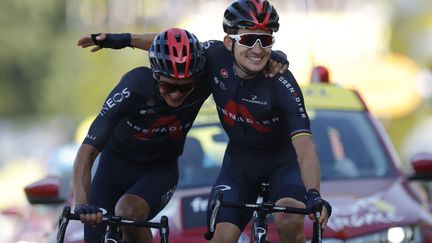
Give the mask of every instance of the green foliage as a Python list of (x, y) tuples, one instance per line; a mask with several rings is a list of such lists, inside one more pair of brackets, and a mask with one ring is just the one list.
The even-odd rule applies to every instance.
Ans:
[(82, 49), (76, 45), (78, 38), (84, 34), (69, 34), (58, 40), (57, 44), (53, 50), (53, 57), (50, 63), (50, 73), (44, 82), (44, 87), (45, 95), (40, 104), (39, 110), (45, 113), (64, 113), (75, 114), (81, 117), (94, 113), (98, 113), (107, 95), (120, 79), (123, 74), (140, 64), (148, 66), (147, 53), (139, 50), (125, 49), (120, 51), (116, 50), (104, 50), (94, 53), (90, 52), (90, 48)]
[(64, 3), (61, 1), (48, 1), (36, 0), (32, 1), (18, 0), (13, 1), (0, 1), (0, 28), (2, 32), (0, 39), (1, 52), (0, 59), (0, 102), (7, 105), (0, 106), (0, 115), (7, 115), (34, 113), (37, 109), (38, 100), (42, 97), (43, 93), (40, 89), (40, 80), (47, 74), (48, 62), (50, 55), (49, 51), (53, 42), (53, 38), (64, 28)]
[(78, 38), (93, 32), (82, 28), (71, 34), (66, 21), (66, 1), (42, 0), (15, 0), (13, 1), (0, 1), (0, 28), (2, 32), (0, 38), (1, 53), (0, 58), (0, 103), (5, 105), (0, 106), (0, 116), (25, 116), (41, 114), (46, 115), (62, 113), (70, 115), (77, 115), (81, 117), (93, 113), (97, 113), (108, 93), (119, 80), (122, 74), (139, 65), (148, 65), (146, 52), (134, 50), (123, 50), (119, 51), (105, 50), (92, 54), (89, 49), (82, 49), (76, 46)]
[(402, 151), (403, 144), (410, 132), (413, 127), (421, 121), (429, 117), (430, 112), (431, 114), (431, 109), (427, 103), (426, 103), (421, 106), (413, 113), (408, 116), (401, 118), (397, 119), (393, 119), (390, 121), (383, 121), (385, 127), (391, 139), (395, 145), (397, 151)]
[(432, 69), (432, 57), (429, 55), (431, 50), (429, 42), (432, 31), (432, 2), (427, 0), (419, 0), (412, 3), (414, 5), (418, 5), (413, 10), (415, 11), (404, 11), (405, 9), (400, 9), (393, 21), (392, 32), (393, 32), (390, 44), (391, 49), (395, 52), (403, 53), (414, 59), (417, 63), (430, 69)]

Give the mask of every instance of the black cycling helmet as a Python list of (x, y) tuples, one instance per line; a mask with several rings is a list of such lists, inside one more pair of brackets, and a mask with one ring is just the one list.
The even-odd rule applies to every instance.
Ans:
[(151, 45), (149, 52), (149, 56), (151, 67), (154, 73), (159, 74), (178, 79), (188, 78), (192, 76), (197, 76), (203, 71), (205, 59), (202, 46), (196, 37), (191, 33), (183, 29), (175, 28), (170, 28), (157, 35)]
[(227, 8), (224, 14), (223, 25), (224, 32), (228, 34), (236, 34), (239, 29), (263, 29), (270, 30), (273, 32), (277, 32), (279, 28), (279, 17), (275, 8), (266, 0), (236, 0)]

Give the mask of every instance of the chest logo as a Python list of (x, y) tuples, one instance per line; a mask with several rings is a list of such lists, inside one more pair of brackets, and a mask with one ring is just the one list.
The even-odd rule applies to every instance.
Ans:
[(229, 101), (224, 109), (217, 107), (219, 111), (224, 114), (223, 122), (228, 125), (233, 126), (235, 125), (235, 122), (240, 122), (247, 123), (257, 131), (263, 133), (267, 132), (271, 132), (272, 130), (268, 125), (279, 122), (280, 120), (277, 116), (270, 119), (262, 121), (258, 121), (253, 115), (248, 108), (244, 105), (235, 103), (234, 101)]
[(246, 98), (242, 98), (242, 101), (249, 102), (247, 103), (252, 103), (262, 105), (267, 105), (267, 101), (263, 101), (258, 99), (258, 96), (254, 95), (250, 95), (248, 99)]
[(224, 79), (225, 77), (225, 79), (229, 77), (228, 72), (226, 69), (222, 69), (220, 70), (220, 74)]
[(189, 122), (183, 126), (180, 121), (177, 117), (173, 116), (167, 116), (165, 117), (161, 117), (158, 119), (151, 125), (147, 128), (139, 127), (135, 125), (128, 121), (128, 125), (137, 131), (138, 131), (134, 136), (135, 139), (142, 140), (148, 140), (155, 136), (164, 134), (168, 134), (171, 139), (176, 140), (182, 138), (185, 134), (184, 130), (191, 127), (191, 123)]
[(142, 115), (146, 115), (153, 114), (157, 113), (157, 111), (153, 109), (143, 109), (138, 112)]

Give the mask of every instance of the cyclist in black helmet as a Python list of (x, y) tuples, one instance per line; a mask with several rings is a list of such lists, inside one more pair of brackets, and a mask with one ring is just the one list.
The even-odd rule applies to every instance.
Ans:
[[(256, 199), (262, 181), (270, 182), (270, 200), (281, 205), (297, 207), (305, 207), (310, 211), (317, 205), (323, 206), (321, 222), (324, 229), (331, 212), (331, 205), (320, 196), (320, 167), (313, 142), (310, 127), (310, 121), (306, 111), (301, 90), (292, 73), (288, 71), (271, 76), (265, 76), (264, 71), (268, 64), (275, 39), (273, 35), (279, 28), (279, 17), (273, 5), (265, 0), (237, 0), (230, 4), (224, 14), (223, 27), (226, 34), (222, 42), (211, 40), (203, 44), (206, 58), (205, 75), (215, 101), (220, 120), (229, 137), (229, 141), (225, 154), (221, 172), (212, 190), (210, 203), (217, 190), (224, 190), (224, 200), (231, 201), (249, 202)], [(236, 243), (251, 217), (251, 213), (236, 209), (221, 208), (216, 223), (216, 231), (212, 242)], [(303, 229), (304, 217), (300, 215), (274, 213), (274, 219), (281, 242), (304, 242), (305, 238)], [(145, 35), (132, 35), (127, 43), (138, 48), (145, 49), (150, 37)], [(107, 39), (102, 38), (91, 40), (88, 37), (80, 40), (79, 45), (85, 47), (98, 44), (97, 48), (109, 47)], [(110, 38), (121, 39), (121, 34)], [(309, 217), (313, 219), (312, 213)]]
[[(209, 95), (209, 89), (204, 81), (200, 79), (204, 63), (203, 49), (195, 36), (184, 29), (171, 28), (160, 33), (151, 44), (149, 55), (151, 67), (138, 67), (126, 73), (108, 96), (97, 117), (93, 122), (76, 156), (73, 174), (73, 185), (75, 200), (74, 212), (80, 215), (81, 220), (85, 224), (85, 243), (99, 243), (106, 226), (101, 224), (102, 211), (131, 219), (150, 220), (166, 205), (175, 191), (178, 180), (178, 158), (182, 152), (186, 136), (201, 106)], [(122, 229), (123, 237), (122, 242), (152, 242), (152, 236), (149, 228), (125, 227)], [(100, 161), (96, 172), (91, 182), (91, 169), (94, 161), (100, 152)]]
[[(224, 190), (224, 200), (228, 201), (249, 202), (254, 201), (258, 194), (261, 182), (269, 182), (269, 199), (279, 205), (298, 207), (306, 207), (311, 212), (313, 207), (323, 205), (321, 222), (324, 229), (331, 212), (331, 205), (320, 197), (320, 168), (312, 138), (309, 119), (305, 107), (301, 90), (290, 70), (267, 79), (262, 75), (275, 40), (273, 33), (279, 31), (279, 16), (272, 4), (264, 0), (238, 0), (231, 3), (224, 13), (223, 28), (226, 34), (223, 42), (210, 42), (205, 50), (206, 62), (205, 74), (212, 79), (219, 80), (219, 84), (209, 81), (221, 122), (230, 139), (226, 151), (221, 171), (211, 193), (210, 203), (218, 190)], [(221, 208), (216, 223), (216, 229), (212, 242), (236, 243), (253, 213), (237, 209)], [(274, 213), (273, 217), (282, 243), (305, 242), (304, 229), (304, 216), (292, 214)], [(221, 69), (228, 70), (223, 76), (219, 74)], [(222, 89), (220, 83), (224, 84)]]

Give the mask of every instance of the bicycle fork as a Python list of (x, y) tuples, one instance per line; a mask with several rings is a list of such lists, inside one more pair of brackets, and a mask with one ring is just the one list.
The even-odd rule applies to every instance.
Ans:
[[(264, 211), (254, 211), (254, 216), (255, 220), (254, 220), (251, 234), (253, 237), (252, 239), (252, 243), (267, 243), (268, 227), (268, 213)], [(257, 201), (260, 202), (258, 201), (264, 202), (264, 206), (272, 205), (268, 203), (269, 198), (268, 194), (268, 190), (269, 184), (267, 183), (262, 183), (261, 186), (261, 191)]]

